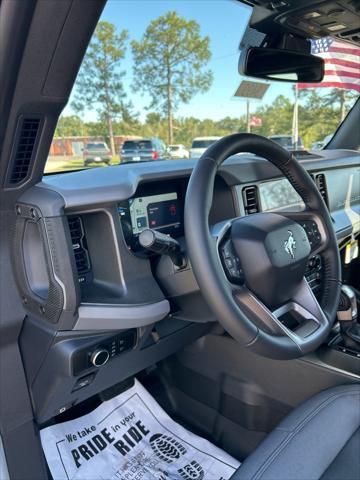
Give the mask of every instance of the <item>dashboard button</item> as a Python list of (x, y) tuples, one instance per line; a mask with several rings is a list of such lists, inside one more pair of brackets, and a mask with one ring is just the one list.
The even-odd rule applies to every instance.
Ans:
[(230, 238), (221, 245), (219, 249), (224, 269), (226, 275), (229, 280), (236, 283), (243, 283), (244, 279), (243, 276), (243, 272), (241, 268), (240, 260), (237, 256), (234, 250)]
[(84, 388), (92, 383), (95, 377), (95, 373), (91, 373), (91, 374), (85, 376), (78, 379), (72, 391), (75, 391)]
[(100, 367), (106, 364), (108, 361), (110, 357), (109, 351), (103, 348), (101, 348), (96, 350), (92, 353), (90, 361), (96, 367)]
[(232, 269), (234, 266), (234, 262), (232, 258), (231, 257), (227, 257), (226, 259), (225, 257), (225, 262), (227, 267), (230, 269)]

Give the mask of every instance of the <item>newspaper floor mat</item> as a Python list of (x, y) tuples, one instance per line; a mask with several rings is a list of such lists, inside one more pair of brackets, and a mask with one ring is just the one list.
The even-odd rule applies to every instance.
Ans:
[(171, 419), (139, 382), (135, 380), (134, 386), (116, 397), (103, 403), (92, 412), (77, 419), (48, 427), (40, 431), (42, 446), (54, 480), (223, 480), (227, 480), (234, 474), (240, 463), (223, 451), (206, 440), (188, 431)]

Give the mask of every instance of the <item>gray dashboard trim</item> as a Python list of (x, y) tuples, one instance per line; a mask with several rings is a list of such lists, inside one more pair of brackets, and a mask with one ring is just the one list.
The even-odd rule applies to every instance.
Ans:
[[(160, 181), (190, 176), (197, 160), (189, 160), (176, 161), (170, 160), (128, 164), (116, 166), (89, 169), (80, 171), (44, 176), (43, 181), (37, 184), (35, 193), (30, 191), (24, 194), (24, 197), (31, 195), (31, 202), (30, 198), (21, 198), (23, 202), (31, 203), (36, 202), (41, 208), (46, 196), (45, 191), (56, 191), (64, 202), (59, 201), (57, 207), (59, 211), (52, 207), (52, 215), (59, 215), (61, 207), (67, 210), (82, 209), (94, 205), (104, 205), (127, 199), (134, 195), (139, 184), (143, 182)], [(249, 154), (241, 154), (230, 158), (224, 163), (219, 172), (229, 186), (272, 179), (282, 176), (279, 170), (266, 160)], [(309, 171), (315, 171), (358, 166), (360, 157), (358, 152), (346, 150), (316, 152), (319, 157), (300, 160), (304, 167)], [(45, 208), (50, 203), (46, 202)]]
[(81, 304), (78, 310), (78, 319), (73, 330), (90, 330), (95, 331), (116, 330), (146, 326), (152, 324), (165, 318), (170, 313), (170, 306), (168, 300), (164, 300), (154, 303), (142, 305), (117, 305)]

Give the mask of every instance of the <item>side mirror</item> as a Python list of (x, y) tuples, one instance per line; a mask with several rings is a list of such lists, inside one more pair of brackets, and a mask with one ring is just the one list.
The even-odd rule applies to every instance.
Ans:
[(290, 50), (282, 50), (270, 48), (254, 47), (250, 47), (242, 51), (239, 62), (239, 73), (243, 75), (270, 80), (274, 80), (290, 82), (317, 83), (323, 79), (324, 73), (324, 61), (321, 57)]

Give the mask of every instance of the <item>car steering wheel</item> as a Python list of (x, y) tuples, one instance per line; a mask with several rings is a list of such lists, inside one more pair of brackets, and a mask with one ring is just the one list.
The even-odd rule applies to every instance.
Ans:
[[(269, 358), (286, 359), (297, 358), (315, 350), (327, 337), (335, 319), (340, 293), (340, 259), (336, 237), (328, 210), (313, 180), (292, 154), (271, 140), (252, 134), (233, 134), (219, 140), (208, 148), (198, 161), (192, 173), (187, 190), (185, 204), (185, 231), (187, 250), (193, 271), (203, 296), (221, 324), (241, 345)], [(212, 200), (215, 176), (220, 166), (228, 157), (243, 152), (250, 152), (266, 159), (275, 165), (290, 182), (306, 205), (302, 212), (262, 213), (235, 218), (210, 229), (208, 221)], [(320, 255), (322, 263), (322, 296), (319, 304), (305, 278), (309, 256)]]

